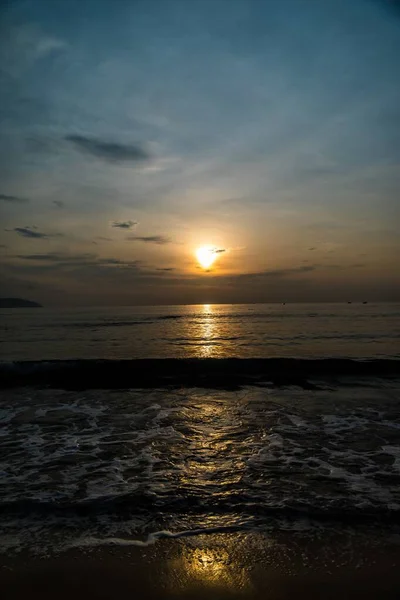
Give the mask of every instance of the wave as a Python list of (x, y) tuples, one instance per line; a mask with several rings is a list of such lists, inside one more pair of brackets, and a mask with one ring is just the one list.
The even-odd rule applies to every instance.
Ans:
[(32, 518), (43, 517), (67, 518), (98, 517), (106, 515), (110, 517), (116, 516), (122, 520), (157, 513), (158, 517), (177, 515), (198, 516), (205, 514), (209, 516), (226, 516), (230, 514), (240, 514), (242, 519), (286, 519), (293, 520), (306, 519), (321, 522), (337, 522), (355, 524), (378, 522), (385, 523), (400, 523), (400, 508), (387, 506), (368, 507), (362, 508), (351, 503), (338, 507), (323, 505), (269, 505), (252, 501), (245, 497), (229, 497), (229, 501), (206, 501), (195, 496), (170, 498), (163, 505), (153, 499), (148, 495), (125, 494), (127, 495), (88, 501), (64, 503), (28, 500), (0, 503), (0, 515), (9, 517), (21, 515)]
[[(174, 320), (183, 318), (183, 315), (163, 315), (159, 316), (141, 316), (135, 320), (98, 321), (79, 322), (55, 323), (52, 325), (47, 325), (48, 327), (57, 328), (65, 328), (94, 329), (108, 327), (128, 327), (133, 326), (153, 324), (161, 320)], [(42, 328), (42, 325), (38, 325), (37, 328)]]
[(160, 539), (166, 538), (173, 539), (192, 537), (200, 535), (207, 535), (221, 533), (231, 533), (243, 531), (251, 528), (244, 525), (232, 525), (228, 526), (219, 526), (208, 528), (206, 527), (180, 531), (176, 532), (172, 532), (167, 530), (162, 530), (149, 534), (145, 540), (127, 538), (113, 537), (98, 538), (96, 537), (85, 537), (79, 538), (68, 544), (66, 548), (84, 547), (107, 546), (107, 545), (124, 547), (125, 546), (130, 546), (147, 547), (154, 544)]
[(120, 321), (98, 322), (81, 322), (73, 323), (57, 324), (53, 326), (54, 328), (61, 327), (65, 328), (94, 329), (108, 327), (127, 327), (132, 326), (150, 324), (154, 322), (150, 320), (141, 320), (139, 321)]
[(276, 386), (297, 385), (305, 389), (317, 389), (317, 383), (310, 381), (314, 378), (343, 376), (366, 377), (400, 376), (400, 360), (390, 359), (361, 360), (329, 358), (321, 359), (271, 358), (193, 358), (185, 359), (168, 358), (164, 359), (106, 360), (95, 359), (4, 362), (0, 363), (0, 388), (35, 386), (74, 390), (93, 389), (151, 388), (173, 386), (220, 388), (229, 390), (238, 389), (245, 385), (272, 385)]

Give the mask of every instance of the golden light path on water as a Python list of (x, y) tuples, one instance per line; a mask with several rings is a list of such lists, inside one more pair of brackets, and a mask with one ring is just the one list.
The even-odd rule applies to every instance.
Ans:
[(212, 304), (203, 304), (203, 313), (204, 319), (202, 320), (201, 331), (201, 335), (203, 339), (203, 344), (201, 348), (201, 355), (203, 358), (210, 357), (214, 354), (213, 350), (214, 348), (212, 342), (213, 338), (217, 335), (216, 326), (216, 319), (212, 318), (214, 317)]
[[(189, 456), (185, 463), (185, 469), (182, 473), (179, 484), (180, 489), (189, 489), (194, 481), (197, 489), (221, 489), (238, 484), (244, 467), (240, 454), (232, 462), (231, 441), (242, 427), (234, 414), (224, 392), (202, 390), (193, 393), (186, 413), (191, 415), (190, 425)], [(203, 535), (187, 538), (184, 543), (180, 544), (168, 562), (167, 576), (170, 589), (175, 593), (193, 593), (195, 598), (207, 597), (208, 593), (219, 594), (215, 597), (225, 597), (226, 594), (252, 592), (252, 584), (245, 561), (240, 554), (241, 543), (247, 538), (246, 534), (239, 536), (232, 534), (216, 534), (211, 536)], [(221, 518), (210, 515), (203, 524), (206, 529), (221, 525)], [(212, 316), (212, 305), (203, 305), (204, 314)], [(232, 520), (224, 521), (224, 525), (234, 525), (235, 516), (231, 515)], [(212, 323), (208, 332), (212, 336)]]

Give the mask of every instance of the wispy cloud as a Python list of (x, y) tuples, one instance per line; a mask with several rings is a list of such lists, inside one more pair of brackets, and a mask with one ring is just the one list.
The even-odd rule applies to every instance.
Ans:
[(62, 237), (63, 234), (59, 233), (49, 234), (51, 233), (46, 233), (38, 231), (37, 227), (33, 226), (27, 226), (23, 227), (16, 227), (11, 230), (7, 229), (4, 231), (10, 231), (14, 232), (23, 237), (34, 239), (45, 239), (57, 237)]
[(223, 276), (222, 279), (233, 279), (238, 281), (249, 280), (260, 280), (268, 278), (281, 278), (290, 277), (294, 275), (302, 274), (310, 272), (315, 271), (317, 267), (316, 265), (305, 265), (297, 267), (282, 269), (276, 269), (272, 270), (249, 273), (237, 274), (230, 276)]
[(100, 267), (104, 268), (111, 267), (123, 267), (127, 268), (138, 267), (141, 261), (127, 261), (112, 257), (108, 258), (104, 258), (100, 257), (96, 254), (90, 253), (51, 253), (42, 253), (24, 254), (16, 255), (14, 258), (29, 262), (46, 264), (48, 268), (55, 268), (60, 269), (74, 267), (80, 268), (95, 267)]
[(65, 207), (65, 203), (63, 201), (59, 200), (53, 200), (52, 203), (59, 209), (61, 209)]
[(127, 221), (114, 221), (111, 223), (111, 227), (115, 228), (126, 229), (130, 229), (137, 225), (139, 223), (136, 221), (129, 220)]
[(7, 34), (0, 50), (1, 58), (7, 59), (2, 61), (2, 71), (10, 75), (21, 75), (24, 71), (37, 61), (42, 59), (66, 47), (66, 43), (60, 39), (50, 35), (43, 31), (37, 26), (32, 24), (25, 24), (17, 26), (9, 25), (7, 29)]
[(161, 235), (154, 235), (150, 236), (129, 236), (125, 239), (132, 241), (136, 241), (153, 244), (163, 245), (167, 244), (172, 243), (171, 239), (169, 237)]
[(156, 271), (167, 272), (171, 272), (177, 270), (173, 267), (167, 267), (165, 268), (157, 268)]
[(74, 260), (86, 260), (95, 257), (96, 255), (88, 253), (82, 254), (78, 254), (70, 255), (62, 253), (40, 253), (38, 254), (27, 254), (17, 255), (16, 258), (27, 260), (35, 261), (52, 262), (60, 262)]
[(67, 286), (83, 285), (92, 290), (116, 286), (132, 285), (132, 281), (149, 282), (159, 281), (163, 283), (166, 278), (166, 274), (148, 271), (141, 260), (133, 260), (110, 257), (102, 257), (94, 253), (64, 253), (51, 252), (38, 254), (36, 253), (15, 255), (9, 258), (7, 262), (3, 260), (1, 265), (2, 273), (26, 278), (42, 282), (53, 282), (55, 276), (58, 281), (63, 281)]
[(0, 194), (0, 201), (2, 201), (10, 203), (25, 203), (29, 202), (29, 199), (17, 196), (4, 194)]
[(79, 135), (68, 135), (64, 138), (79, 150), (111, 163), (132, 162), (141, 162), (149, 160), (150, 156), (141, 144), (126, 144), (115, 142)]

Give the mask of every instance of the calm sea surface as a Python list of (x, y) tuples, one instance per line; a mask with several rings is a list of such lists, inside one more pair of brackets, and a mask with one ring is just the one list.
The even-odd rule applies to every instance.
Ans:
[(116, 359), (132, 358), (243, 357), (341, 357), (354, 358), (373, 357), (377, 358), (400, 357), (400, 304), (272, 304), (268, 305), (195, 305), (183, 306), (100, 308), (63, 310), (35, 309), (0, 310), (0, 360), (28, 360), (97, 358)]

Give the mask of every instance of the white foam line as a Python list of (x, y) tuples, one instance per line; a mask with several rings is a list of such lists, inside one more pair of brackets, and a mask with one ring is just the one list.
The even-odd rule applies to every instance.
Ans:
[(183, 537), (189, 537), (204, 534), (219, 533), (242, 529), (239, 527), (216, 527), (212, 528), (202, 528), (177, 532), (171, 532), (167, 530), (163, 530), (149, 534), (146, 540), (130, 539), (114, 537), (103, 538), (89, 537), (76, 540), (68, 544), (66, 548), (99, 546), (110, 545), (146, 547), (152, 545), (162, 538), (169, 538), (175, 539)]
[(287, 414), (287, 418), (297, 427), (306, 427), (307, 425), (307, 423), (302, 419), (296, 415), (292, 414)]

